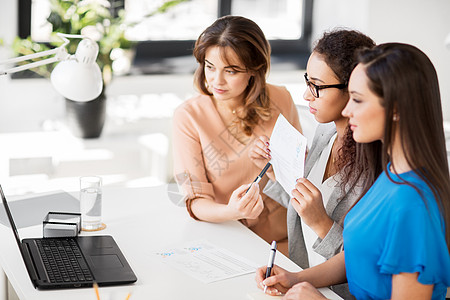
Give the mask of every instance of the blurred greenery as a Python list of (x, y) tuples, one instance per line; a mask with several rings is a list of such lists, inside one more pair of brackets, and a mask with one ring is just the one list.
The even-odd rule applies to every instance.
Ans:
[[(51, 12), (47, 20), (53, 27), (53, 31), (51, 35), (49, 44), (37, 43), (32, 41), (30, 37), (23, 39), (16, 37), (13, 43), (13, 51), (19, 55), (26, 55), (39, 52), (60, 46), (63, 42), (56, 34), (57, 32), (69, 34), (83, 34), (98, 42), (99, 46), (99, 53), (97, 61), (102, 71), (103, 79), (106, 84), (111, 80), (113, 72), (113, 60), (111, 56), (112, 51), (117, 48), (126, 49), (132, 49), (135, 43), (129, 40), (125, 36), (125, 29), (137, 23), (125, 23), (125, 14), (124, 10), (119, 10), (116, 17), (111, 14), (111, 5), (109, 1), (105, 0), (50, 0)], [(166, 2), (143, 18), (150, 17), (156, 14), (163, 13), (182, 2), (190, 0), (171, 0)], [(55, 64), (38, 67), (31, 70), (43, 76), (48, 78)], [(66, 46), (69, 54), (74, 54), (80, 39), (69, 39), (70, 43)], [(34, 59), (38, 61), (48, 57)]]

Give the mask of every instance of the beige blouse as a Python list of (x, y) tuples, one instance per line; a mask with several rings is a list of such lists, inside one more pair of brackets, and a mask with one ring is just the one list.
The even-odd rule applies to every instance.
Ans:
[[(248, 156), (248, 152), (254, 139), (262, 135), (270, 137), (279, 113), (282, 113), (293, 126), (301, 130), (297, 111), (290, 94), (284, 87), (268, 85), (269, 96), (271, 100), (272, 116), (269, 121), (263, 121), (255, 127), (252, 135), (243, 143), (234, 138), (220, 117), (210, 96), (198, 95), (188, 100), (178, 107), (174, 114), (173, 123), (173, 147), (174, 169), (175, 178), (185, 193), (188, 211), (193, 218), (197, 219), (190, 209), (190, 202), (196, 198), (209, 198), (218, 203), (227, 204), (232, 193), (239, 186), (252, 182), (261, 170), (252, 163)], [(287, 239), (286, 218), (286, 209), (270, 198), (262, 194), (265, 208), (257, 220), (240, 220), (269, 243), (273, 240), (282, 241)], [(259, 186), (264, 186), (267, 180), (265, 177)]]

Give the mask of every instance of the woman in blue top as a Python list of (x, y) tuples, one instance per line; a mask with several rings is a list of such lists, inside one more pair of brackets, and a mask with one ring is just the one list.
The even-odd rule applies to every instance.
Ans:
[(358, 299), (444, 299), (450, 282), (450, 178), (444, 138), (442, 113), (437, 75), (432, 63), (424, 53), (409, 44), (388, 43), (360, 53), (359, 63), (352, 73), (349, 84), (350, 100), (343, 112), (348, 118), (356, 142), (365, 143), (379, 140), (383, 142), (383, 161), (384, 171), (363, 197), (357, 202), (346, 216), (344, 224), (344, 251), (320, 265), (297, 273), (291, 273), (276, 266), (268, 279), (264, 280), (265, 267), (258, 270), (256, 279), (260, 287), (269, 286), (268, 293), (275, 295), (286, 292), (285, 299), (326, 299), (313, 287), (321, 287), (348, 281), (350, 292)]

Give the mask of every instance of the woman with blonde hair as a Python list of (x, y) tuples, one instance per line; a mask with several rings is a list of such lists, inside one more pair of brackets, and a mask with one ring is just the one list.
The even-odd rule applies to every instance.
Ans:
[(195, 44), (194, 55), (199, 65), (194, 76), (194, 83), (200, 94), (188, 100), (179, 107), (174, 114), (173, 127), (174, 171), (176, 180), (184, 192), (188, 212), (194, 219), (211, 222), (222, 222), (230, 220), (239, 220), (268, 242), (275, 240), (284, 243), (287, 254), (286, 209), (268, 197), (261, 194), (257, 183), (246, 193), (249, 186), (242, 183), (252, 182), (261, 170), (248, 159), (248, 151), (255, 138), (261, 135), (270, 136), (279, 114), (283, 114), (292, 125), (301, 131), (297, 110), (289, 93), (285, 88), (265, 83), (270, 65), (270, 46), (259, 26), (247, 18), (235, 16), (227, 16), (218, 19), (201, 34)]

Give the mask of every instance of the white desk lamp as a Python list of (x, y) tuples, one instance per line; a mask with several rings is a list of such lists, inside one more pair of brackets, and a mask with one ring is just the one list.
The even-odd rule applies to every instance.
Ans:
[[(97, 43), (81, 35), (73, 35), (57, 33), (65, 42), (57, 48), (37, 53), (10, 59), (4, 61), (0, 61), (0, 65), (15, 63), (53, 54), (55, 55), (50, 58), (20, 66), (14, 67), (0, 72), (0, 75), (4, 75), (60, 61), (51, 73), (51, 82), (56, 90), (65, 97), (71, 100), (83, 102), (91, 101), (100, 95), (103, 87), (102, 75), (99, 67), (96, 62), (96, 60), (99, 50)], [(68, 38), (83, 38), (78, 45), (75, 55), (71, 55), (67, 53), (66, 46), (69, 42)]]

